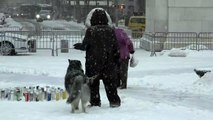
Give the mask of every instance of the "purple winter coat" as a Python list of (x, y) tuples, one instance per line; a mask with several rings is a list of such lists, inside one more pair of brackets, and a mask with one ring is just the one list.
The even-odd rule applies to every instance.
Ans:
[(121, 59), (129, 59), (130, 57), (130, 53), (133, 54), (135, 52), (132, 41), (130, 39), (124, 30), (119, 28), (115, 28), (115, 31), (116, 37), (118, 41), (120, 56)]

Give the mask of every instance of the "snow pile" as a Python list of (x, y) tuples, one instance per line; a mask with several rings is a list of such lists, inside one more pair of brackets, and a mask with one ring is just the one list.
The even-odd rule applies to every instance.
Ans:
[(54, 30), (70, 30), (74, 28), (74, 27), (78, 28), (77, 27), (79, 28), (79, 25), (83, 30), (85, 26), (81, 24), (79, 24), (75, 22), (72, 21), (68, 22), (64, 20), (54, 20), (48, 21), (50, 20), (46, 20), (41, 23), (43, 27), (44, 30), (49, 30), (50, 28)]
[(65, 26), (61, 24), (57, 24), (56, 21), (52, 20), (54, 21), (44, 21), (41, 23), (44, 27), (42, 28), (45, 30), (47, 30), (51, 28), (54, 30), (68, 30)]
[(163, 55), (171, 57), (187, 57), (188, 55), (188, 54), (192, 53), (192, 50), (188, 49), (178, 48), (174, 48), (170, 50), (165, 50), (161, 51), (160, 55)]
[(164, 55), (172, 57), (187, 57), (190, 53), (190, 55), (195, 53), (196, 55), (202, 52), (197, 50), (208, 50), (208, 47), (207, 47), (203, 45), (188, 45), (188, 46), (180, 48), (173, 48), (170, 50), (164, 50), (160, 52), (160, 55)]
[(183, 50), (179, 49), (172, 49), (168, 55), (168, 56), (173, 57), (186, 57), (187, 56), (187, 52)]
[(7, 27), (2, 28), (1, 30), (5, 30), (3, 31), (10, 30), (21, 30), (23, 27), (21, 24), (15, 21), (11, 18), (7, 18), (6, 21)]

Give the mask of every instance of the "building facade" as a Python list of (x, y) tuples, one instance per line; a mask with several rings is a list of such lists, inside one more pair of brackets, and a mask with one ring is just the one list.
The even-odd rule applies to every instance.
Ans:
[(149, 32), (212, 32), (213, 30), (213, 1), (211, 0), (160, 0), (147, 0), (146, 3), (146, 31)]

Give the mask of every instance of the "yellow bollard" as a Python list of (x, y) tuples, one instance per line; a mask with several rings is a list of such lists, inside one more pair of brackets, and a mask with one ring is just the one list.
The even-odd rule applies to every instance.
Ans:
[(57, 92), (56, 95), (56, 101), (59, 101), (60, 99), (60, 92)]
[(67, 93), (68, 92), (64, 91), (62, 93), (62, 99), (66, 99), (67, 97)]

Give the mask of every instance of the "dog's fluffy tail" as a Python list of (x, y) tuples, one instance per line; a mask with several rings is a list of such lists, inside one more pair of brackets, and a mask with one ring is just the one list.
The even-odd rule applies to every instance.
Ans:
[(70, 93), (69, 91), (70, 94), (68, 100), (67, 98), (67, 103), (72, 103), (72, 101), (79, 97), (80, 97), (81, 93), (81, 90), (84, 83), (84, 78), (85, 80), (84, 76), (78, 75), (80, 76), (76, 76), (75, 78), (72, 86), (70, 86)]

